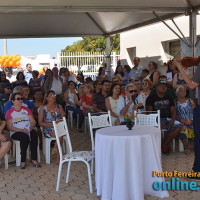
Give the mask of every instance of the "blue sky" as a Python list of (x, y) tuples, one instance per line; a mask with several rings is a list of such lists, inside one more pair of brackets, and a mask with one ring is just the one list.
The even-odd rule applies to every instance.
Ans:
[[(21, 56), (35, 56), (39, 54), (50, 54), (52, 58), (53, 57), (56, 57), (57, 52), (59, 52), (67, 46), (73, 44), (73, 42), (75, 42), (82, 39), (81, 37), (69, 37), (67, 38), (44, 38), (24, 39), (8, 39), (7, 42), (8, 55), (12, 55), (17, 54)], [(2, 57), (3, 53), (3, 39), (0, 39), (0, 54)]]

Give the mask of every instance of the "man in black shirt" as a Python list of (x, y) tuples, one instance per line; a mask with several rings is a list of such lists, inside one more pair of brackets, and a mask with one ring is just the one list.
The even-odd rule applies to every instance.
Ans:
[(108, 95), (110, 85), (110, 81), (108, 80), (103, 80), (102, 83), (102, 90), (98, 93), (95, 94), (92, 100), (92, 103), (94, 112), (107, 112), (107, 110), (105, 104), (105, 99)]
[[(167, 91), (167, 82), (162, 80), (159, 80), (156, 85), (156, 93), (154, 94), (150, 94), (147, 99), (146, 102), (146, 107), (147, 111), (155, 111), (160, 110), (161, 120), (161, 127), (170, 130), (170, 132), (168, 136), (164, 141), (162, 145), (162, 152), (165, 153), (169, 153), (169, 144), (174, 138), (180, 134), (181, 129), (180, 125), (174, 125), (176, 114), (176, 110), (174, 100), (170, 95), (166, 93)], [(186, 139), (184, 142), (182, 139), (183, 144), (187, 144)], [(171, 118), (170, 120), (168, 119)]]

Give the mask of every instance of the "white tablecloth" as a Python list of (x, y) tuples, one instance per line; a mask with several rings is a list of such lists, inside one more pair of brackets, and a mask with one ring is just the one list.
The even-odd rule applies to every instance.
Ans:
[(97, 195), (102, 195), (102, 200), (144, 200), (144, 195), (149, 195), (161, 197), (168, 197), (169, 195), (167, 191), (155, 191), (152, 186), (154, 181), (164, 181), (164, 178), (153, 177), (151, 172), (155, 171), (162, 172), (161, 159), (161, 134), (158, 128), (146, 126), (135, 126), (132, 130), (128, 130), (126, 126), (115, 126), (113, 127), (105, 128), (97, 130), (95, 138), (95, 178), (97, 191)]

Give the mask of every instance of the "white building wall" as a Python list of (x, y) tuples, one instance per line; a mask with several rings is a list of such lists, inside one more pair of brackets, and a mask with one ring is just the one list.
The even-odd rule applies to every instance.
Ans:
[[(161, 22), (156, 24), (155, 24), (136, 29), (122, 33), (120, 35), (120, 51), (121, 55), (122, 65), (127, 64), (129, 64), (132, 68), (133, 64), (132, 62), (133, 56), (129, 56), (127, 48), (131, 48), (136, 47), (136, 56), (141, 58), (141, 64), (145, 67), (147, 67), (147, 63), (151, 60), (152, 60), (159, 64), (158, 60), (162, 57), (162, 59), (165, 59), (165, 56), (163, 48), (161, 42), (165, 41), (176, 40), (179, 38)], [(185, 16), (177, 18), (174, 19), (177, 24), (186, 37), (189, 37), (189, 18), (188, 16)], [(197, 16), (197, 35), (200, 35), (200, 16)], [(171, 26), (174, 30), (178, 31), (171, 20), (167, 20), (166, 23)], [(188, 53), (187, 52), (183, 52), (183, 55)], [(162, 67), (158, 67), (161, 69), (158, 69), (162, 71)], [(186, 51), (185, 47), (182, 51)]]

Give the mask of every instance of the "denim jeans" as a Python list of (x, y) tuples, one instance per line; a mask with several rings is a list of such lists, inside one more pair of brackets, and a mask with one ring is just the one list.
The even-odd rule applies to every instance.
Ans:
[(81, 129), (82, 128), (83, 120), (84, 122), (84, 117), (83, 112), (80, 108), (71, 106), (66, 106), (66, 115), (68, 118), (68, 111), (67, 113), (68, 110), (73, 111), (73, 117), (76, 121), (77, 119), (77, 113), (79, 116), (79, 121), (78, 128)]

